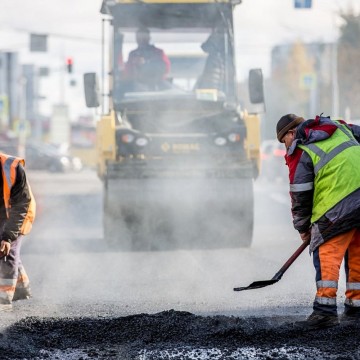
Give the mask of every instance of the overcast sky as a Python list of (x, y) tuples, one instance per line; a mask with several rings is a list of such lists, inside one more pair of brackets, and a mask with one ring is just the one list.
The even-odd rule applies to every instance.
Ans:
[[(101, 5), (101, 0), (0, 0), (1, 9), (0, 16), (0, 50), (19, 52), (21, 63), (34, 63), (45, 66), (50, 64), (55, 70), (63, 66), (66, 57), (71, 56), (74, 60), (74, 76), (81, 80), (84, 72), (95, 71), (100, 72), (100, 58), (101, 16), (99, 12)], [(351, 7), (358, 11), (360, 7), (360, 0), (313, 0), (313, 6), (311, 10), (303, 9), (294, 9), (292, 0), (243, 0), (242, 4), (237, 7), (235, 19), (236, 29), (236, 41), (240, 54), (238, 65), (244, 69), (240, 74), (245, 74), (249, 67), (261, 67), (267, 77), (270, 69), (270, 56), (271, 48), (275, 45), (292, 42), (296, 39), (300, 39), (306, 42), (316, 41), (333, 42), (338, 33), (337, 28), (340, 24), (339, 17), (335, 15), (340, 9), (345, 10)], [(49, 34), (48, 54), (28, 52), (29, 35), (31, 33)], [(81, 85), (71, 90), (71, 98), (81, 99), (83, 95)], [(56, 94), (52, 100), (56, 102)]]

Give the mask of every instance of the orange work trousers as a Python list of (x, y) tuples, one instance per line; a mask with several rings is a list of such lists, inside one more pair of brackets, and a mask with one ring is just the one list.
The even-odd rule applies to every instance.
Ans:
[(339, 274), (342, 261), (344, 261), (346, 276), (346, 294), (345, 306), (360, 307), (360, 229), (353, 229), (345, 233), (338, 235), (319, 246), (314, 252), (313, 260), (316, 271), (316, 279), (317, 291), (314, 303), (314, 310), (336, 313), (336, 299), (338, 286)]

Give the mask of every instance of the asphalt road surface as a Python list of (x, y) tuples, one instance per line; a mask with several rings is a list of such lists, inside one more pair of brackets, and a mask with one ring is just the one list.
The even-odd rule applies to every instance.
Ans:
[[(334, 329), (310, 334), (293, 329), (293, 322), (304, 318), (310, 313), (315, 292), (314, 273), (311, 258), (306, 249), (278, 283), (262, 289), (234, 292), (233, 287), (249, 285), (253, 281), (270, 279), (301, 243), (298, 234), (292, 229), (287, 184), (280, 181), (269, 183), (260, 180), (255, 183), (255, 229), (253, 245), (249, 248), (206, 250), (184, 250), (141, 252), (113, 252), (102, 240), (102, 185), (92, 170), (72, 174), (51, 174), (44, 172), (29, 172), (28, 176), (38, 203), (38, 216), (32, 232), (24, 242), (22, 259), (30, 277), (33, 296), (30, 300), (15, 302), (13, 311), (0, 314), (0, 359), (258, 359), (359, 359), (359, 325), (342, 325)], [(344, 299), (344, 272), (340, 280), (338, 303), (340, 313)]]

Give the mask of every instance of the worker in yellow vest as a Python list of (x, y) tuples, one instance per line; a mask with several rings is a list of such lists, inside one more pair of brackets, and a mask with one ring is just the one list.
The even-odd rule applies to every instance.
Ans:
[(294, 228), (298, 230), (303, 241), (310, 241), (310, 251), (313, 255), (313, 261), (316, 273), (316, 282), (317, 290), (313, 306), (313, 312), (306, 321), (297, 322), (296, 326), (307, 329), (314, 329), (330, 327), (339, 324), (337, 312), (337, 292), (340, 266), (344, 258), (346, 277), (345, 309), (340, 321), (360, 322), (360, 159), (360, 126), (348, 124), (342, 120), (333, 120), (328, 117), (318, 116), (314, 119), (306, 120), (293, 114), (286, 114), (278, 121), (276, 130), (278, 140), (285, 144), (286, 151), (285, 160), (289, 168), (291, 206)]
[(7, 311), (12, 310), (12, 302), (16, 300), (29, 299), (31, 295), (28, 277), (20, 259), (20, 253), (23, 236), (30, 232), (35, 217), (36, 205), (30, 186), (27, 180), (24, 168), (25, 163), (23, 159), (0, 153), (1, 176), (0, 177), (0, 193), (2, 190), (2, 196), (0, 196), (0, 260), (0, 311)]

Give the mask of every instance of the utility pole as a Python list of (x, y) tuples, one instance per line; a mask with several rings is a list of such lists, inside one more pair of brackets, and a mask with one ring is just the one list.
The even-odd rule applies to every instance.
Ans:
[(26, 101), (27, 97), (26, 90), (27, 84), (27, 80), (23, 75), (20, 79), (20, 95), (21, 93), (20, 102), (20, 112), (18, 130), (18, 153), (19, 157), (24, 158), (25, 158), (26, 146), (26, 138), (27, 134), (26, 123), (26, 113), (27, 115), (26, 109), (27, 103)]
[(332, 116), (334, 117), (338, 117), (340, 116), (339, 111), (339, 95), (338, 74), (338, 44), (337, 40), (335, 40), (332, 46)]

